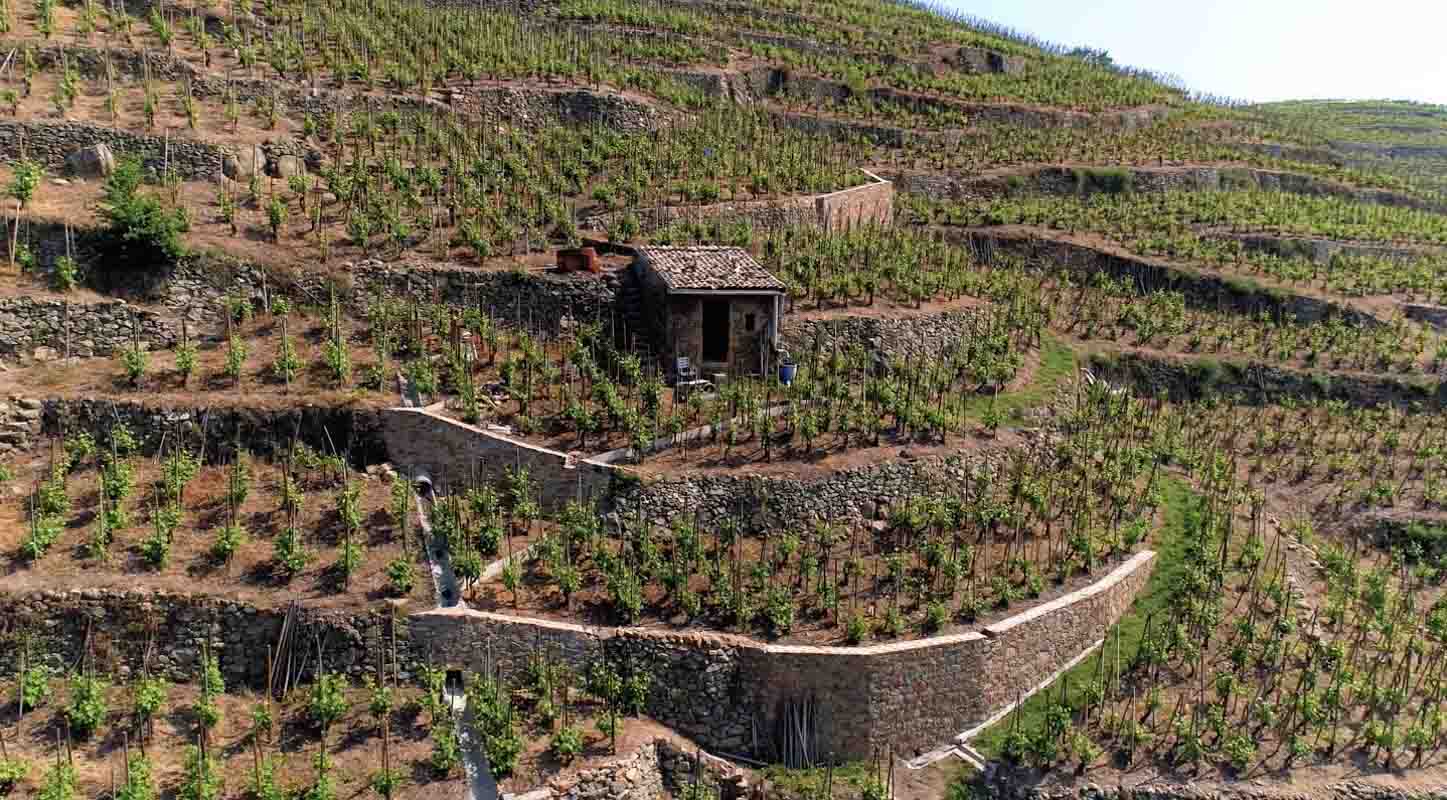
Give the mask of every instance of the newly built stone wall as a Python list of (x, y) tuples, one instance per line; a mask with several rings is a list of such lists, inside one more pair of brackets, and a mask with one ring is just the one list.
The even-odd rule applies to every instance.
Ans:
[(0, 299), (0, 358), (52, 358), (67, 354), (83, 357), (111, 355), (130, 346), (135, 335), (145, 348), (167, 348), (175, 342), (179, 331), (171, 322), (150, 311), (134, 307), (120, 300), (85, 302), (72, 302), (60, 299), (26, 296)]
[(868, 184), (815, 197), (814, 202), (817, 224), (824, 229), (837, 231), (874, 224), (884, 226), (892, 225), (894, 220), (895, 190), (893, 183), (866, 172), (873, 182)]
[(545, 653), (579, 670), (598, 657), (610, 659), (627, 670), (646, 668), (652, 676), (647, 713), (713, 750), (766, 757), (777, 756), (777, 730), (787, 703), (812, 700), (816, 710), (816, 749), (823, 758), (860, 759), (888, 743), (905, 751), (930, 749), (980, 722), (1029, 691), (1104, 636), (1147, 582), (1155, 554), (1143, 551), (1087, 587), (978, 631), (914, 641), (854, 648), (763, 644), (743, 637), (708, 633), (676, 633), (647, 629), (609, 629), (453, 608), (430, 611), (408, 618), (413, 647), (452, 667), (473, 670), (495, 669), (520, 678), (534, 654)]
[(608, 495), (617, 476), (614, 468), (567, 455), (475, 427), (423, 409), (404, 408), (384, 411), (382, 434), (391, 462), (416, 475), (427, 475), (438, 490), (448, 486), (462, 486), (472, 482), (491, 483), (501, 479), (507, 469), (519, 466), (527, 469), (539, 492), (539, 501), (545, 510), (555, 510), (574, 499), (599, 501)]

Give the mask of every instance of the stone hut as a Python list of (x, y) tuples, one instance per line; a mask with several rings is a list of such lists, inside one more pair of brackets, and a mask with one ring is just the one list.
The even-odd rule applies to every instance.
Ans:
[(633, 268), (641, 293), (643, 319), (652, 332), (658, 352), (672, 375), (680, 357), (689, 359), (690, 366), (699, 374), (768, 375), (774, 364), (785, 285), (766, 270), (743, 248), (715, 246), (683, 247), (640, 247)]

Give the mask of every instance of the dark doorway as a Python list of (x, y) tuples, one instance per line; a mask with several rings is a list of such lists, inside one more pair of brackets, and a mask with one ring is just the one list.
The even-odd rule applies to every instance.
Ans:
[(728, 300), (704, 300), (703, 304), (702, 323), (702, 360), (706, 362), (727, 362), (729, 353), (730, 325), (730, 304)]

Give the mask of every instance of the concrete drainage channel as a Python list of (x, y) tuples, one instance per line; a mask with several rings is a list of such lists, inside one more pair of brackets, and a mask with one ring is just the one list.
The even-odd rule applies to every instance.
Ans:
[[(474, 732), (474, 716), (467, 703), (465, 691), (460, 674), (449, 675), (444, 687), (445, 698), (454, 715), (457, 739), (466, 777), (468, 790), (465, 800), (499, 800), (500, 794), (480, 742)], [(434, 499), (434, 492), (430, 477), (420, 474), (413, 481), (418, 518), (434, 588), (434, 596), (439, 608), (465, 607), (454, 571), (451, 566), (447, 543), (432, 531), (428, 512)]]

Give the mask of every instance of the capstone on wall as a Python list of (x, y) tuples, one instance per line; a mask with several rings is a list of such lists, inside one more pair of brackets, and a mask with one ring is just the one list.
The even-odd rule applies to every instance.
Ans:
[(857, 760), (888, 744), (906, 752), (932, 748), (991, 715), (1037, 685), (1106, 634), (1147, 582), (1155, 554), (1143, 551), (1091, 585), (982, 630), (931, 639), (855, 648), (773, 645), (724, 634), (600, 628), (455, 608), (428, 611), (408, 619), (414, 646), (453, 668), (495, 671), (521, 680), (531, 659), (542, 653), (579, 671), (603, 657), (627, 670), (646, 668), (651, 676), (647, 714), (714, 750), (776, 758), (788, 704), (809, 700), (815, 702), (819, 756)]
[(595, 502), (609, 496), (615, 479), (615, 469), (505, 437), (422, 409), (403, 408), (383, 411), (382, 436), (390, 459), (397, 469), (408, 471), (415, 476), (426, 475), (439, 492), (472, 484), (495, 483), (514, 467), (526, 468), (539, 493), (539, 502), (545, 510), (555, 510), (575, 499)]

